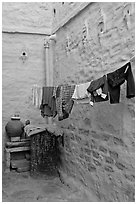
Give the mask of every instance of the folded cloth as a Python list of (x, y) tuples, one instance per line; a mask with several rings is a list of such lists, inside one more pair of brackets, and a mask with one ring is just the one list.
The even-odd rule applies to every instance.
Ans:
[(112, 104), (119, 103), (120, 97), (120, 87), (127, 79), (127, 91), (126, 96), (127, 98), (131, 98), (135, 96), (135, 86), (134, 79), (131, 68), (131, 63), (129, 62), (123, 66), (115, 71), (108, 74), (107, 75), (108, 84), (110, 99), (110, 103)]
[(41, 127), (37, 127), (33, 125), (29, 125), (31, 124), (27, 125), (24, 127), (24, 132), (25, 132), (27, 137), (29, 137), (35, 134), (37, 134), (46, 130), (46, 129)]
[(53, 94), (54, 88), (55, 87), (43, 87), (42, 101), (41, 104), (40, 108), (41, 110), (41, 114), (44, 118), (46, 116), (51, 117), (55, 117), (57, 113), (56, 106), (56, 100)]
[(91, 94), (91, 99), (92, 103), (95, 102), (100, 102), (107, 101), (108, 99), (108, 85), (106, 75), (104, 75), (104, 76), (96, 80), (92, 81), (91, 82), (88, 88), (87, 87), (87, 91)]
[(56, 108), (57, 106), (58, 119), (59, 121), (65, 119), (69, 117), (69, 115), (71, 112), (74, 102), (72, 99), (72, 96), (74, 92), (75, 86), (76, 85), (71, 85), (66, 84), (58, 86), (56, 93)]

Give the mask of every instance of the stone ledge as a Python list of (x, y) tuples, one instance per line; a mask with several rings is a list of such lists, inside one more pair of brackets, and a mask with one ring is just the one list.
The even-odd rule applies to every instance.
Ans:
[(15, 152), (26, 151), (30, 150), (30, 147), (17, 147), (15, 148), (5, 148), (5, 150), (7, 153), (11, 152)]

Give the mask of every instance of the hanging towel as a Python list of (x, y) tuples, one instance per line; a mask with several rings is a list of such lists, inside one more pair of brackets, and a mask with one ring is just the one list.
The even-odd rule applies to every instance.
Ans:
[(66, 85), (62, 85), (58, 86), (56, 93), (56, 108), (57, 106), (58, 119), (59, 121), (65, 119), (69, 117), (69, 115), (71, 112), (74, 102), (72, 99), (72, 96), (74, 92), (75, 86), (76, 85), (72, 85), (64, 84)]
[(56, 106), (56, 101), (54, 96), (53, 95), (54, 87), (43, 87), (42, 101), (41, 104), (40, 108), (41, 110), (41, 114), (44, 118), (46, 116), (51, 117), (55, 117), (57, 113)]
[(135, 96), (135, 86), (134, 79), (131, 68), (131, 63), (129, 62), (123, 66), (115, 71), (108, 74), (107, 75), (108, 84), (110, 99), (110, 103), (112, 104), (119, 103), (120, 97), (120, 87), (127, 79), (127, 91), (126, 96), (127, 98), (131, 98)]
[(33, 105), (37, 108), (40, 108), (41, 103), (42, 99), (42, 87), (41, 87), (37, 85), (33, 85), (32, 90), (32, 101)]
[(93, 102), (100, 102), (107, 101), (108, 99), (108, 85), (106, 75), (104, 75), (104, 76), (96, 80), (92, 81), (87, 89), (87, 90), (91, 95), (91, 103), (89, 104), (93, 105)]
[(88, 86), (89, 88), (90, 82), (85, 82), (87, 83), (83, 83), (75, 86), (75, 88), (72, 98), (77, 100), (78, 99), (84, 99), (89, 97), (89, 95), (87, 91)]

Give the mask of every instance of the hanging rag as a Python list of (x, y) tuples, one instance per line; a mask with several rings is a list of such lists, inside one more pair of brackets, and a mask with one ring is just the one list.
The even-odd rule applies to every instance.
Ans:
[(94, 102), (100, 102), (107, 101), (108, 99), (108, 85), (106, 75), (104, 75), (104, 76), (96, 80), (92, 81), (91, 82), (88, 88), (87, 87), (87, 91), (91, 94), (90, 104), (93, 105)]
[(75, 88), (72, 98), (78, 100), (76, 99), (81, 99), (88, 98), (88, 94), (87, 90), (88, 86), (89, 88), (90, 82), (85, 82), (87, 83), (83, 83), (75, 86)]
[(53, 94), (54, 94), (54, 91), (55, 87), (43, 87), (42, 101), (41, 104), (40, 108), (41, 110), (41, 114), (44, 118), (46, 116), (51, 117), (55, 117), (57, 114), (56, 106), (56, 102), (55, 98)]
[(56, 104), (58, 116), (58, 120), (60, 121), (69, 117), (69, 115), (71, 112), (74, 102), (72, 98), (73, 92), (74, 94), (75, 85), (71, 85), (65, 84), (63, 85), (61, 85), (57, 87), (56, 96)]
[(33, 85), (32, 90), (32, 101), (33, 105), (37, 108), (40, 108), (41, 103), (42, 99), (42, 87), (41, 87), (37, 85)]
[(110, 98), (110, 103), (112, 104), (119, 103), (120, 97), (120, 87), (125, 81), (126, 79), (127, 83), (126, 97), (129, 98), (135, 97), (135, 84), (134, 79), (131, 68), (131, 63), (129, 62), (123, 66), (115, 71), (108, 74), (107, 73), (108, 86)]
[(82, 104), (86, 104), (90, 102), (90, 95), (87, 91), (88, 86), (89, 88), (90, 82), (85, 82), (87, 83), (83, 83), (75, 86), (75, 89), (73, 94), (72, 99), (74, 99), (74, 101), (76, 101), (79, 105), (79, 103)]

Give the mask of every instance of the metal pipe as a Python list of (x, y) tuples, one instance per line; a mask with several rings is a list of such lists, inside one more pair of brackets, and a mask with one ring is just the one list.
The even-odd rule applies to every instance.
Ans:
[[(46, 68), (45, 66), (46, 72), (46, 86), (53, 86), (53, 54), (54, 42), (56, 42), (56, 34), (53, 35), (48, 38), (48, 40), (45, 40), (44, 44), (45, 52), (45, 64)], [(51, 124), (53, 123), (53, 121), (52, 117), (46, 117), (46, 123)]]

